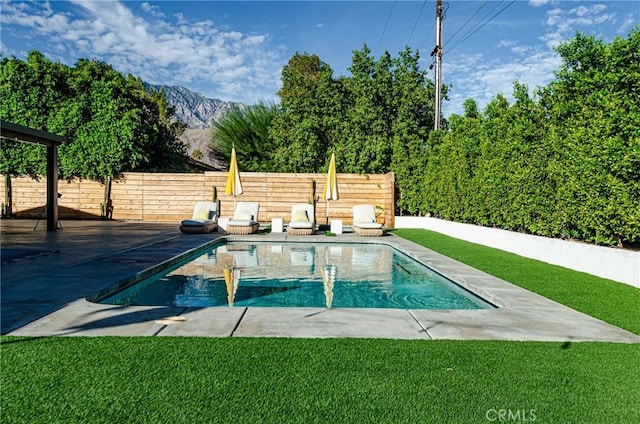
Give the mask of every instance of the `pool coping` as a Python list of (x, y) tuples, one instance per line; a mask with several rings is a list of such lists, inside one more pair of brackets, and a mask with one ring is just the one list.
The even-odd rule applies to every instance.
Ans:
[[(576, 342), (581, 341), (640, 343), (640, 336), (577, 311), (392, 234), (376, 238), (363, 238), (350, 233), (329, 237), (323, 234), (308, 236), (292, 236), (286, 233), (275, 233), (239, 236), (221, 234), (217, 237), (190, 239), (191, 246), (161, 262), (160, 266), (167, 267), (180, 261), (195, 251), (212, 245), (224, 238), (230, 241), (266, 242), (379, 243), (390, 245), (447, 277), (457, 284), (496, 305), (497, 309), (469, 310), (435, 310), (401, 309), (234, 307), (216, 307), (198, 308), (119, 306), (97, 304), (84, 299), (73, 299), (56, 310), (12, 330), (6, 334), (21, 336), (186, 336), (209, 337), (255, 337), (356, 338), (481, 340), (546, 341)], [(155, 267), (147, 267), (128, 277), (139, 281), (156, 271)], [(153, 253), (165, 239), (139, 247)], [(82, 279), (83, 271), (82, 267), (74, 269), (74, 278)], [(92, 264), (93, 268), (102, 266), (98, 260)]]

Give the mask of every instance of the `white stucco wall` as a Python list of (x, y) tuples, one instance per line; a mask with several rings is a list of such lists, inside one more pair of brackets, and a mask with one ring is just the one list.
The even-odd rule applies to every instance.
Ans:
[(423, 228), (444, 234), (456, 238), (514, 253), (519, 255), (620, 282), (640, 288), (640, 252), (636, 252), (575, 242), (524, 234), (503, 230), (453, 222), (435, 218), (395, 216), (395, 228)]

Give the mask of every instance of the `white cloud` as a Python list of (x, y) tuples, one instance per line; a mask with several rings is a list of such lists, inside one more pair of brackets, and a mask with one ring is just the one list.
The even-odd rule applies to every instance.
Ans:
[(625, 16), (624, 20), (617, 30), (618, 35), (619, 34), (625, 34), (629, 32), (633, 26), (637, 23), (637, 19), (632, 15), (634, 14), (629, 14)]
[(521, 55), (531, 51), (534, 48), (530, 46), (515, 46), (511, 48), (511, 51), (518, 54), (522, 54)]
[(150, 4), (147, 2), (143, 2), (140, 6), (143, 11), (157, 18), (164, 18), (165, 16), (163, 12), (161, 10), (159, 6), (155, 6)]
[(452, 85), (449, 95), (449, 101), (442, 104), (445, 116), (455, 113), (459, 114), (463, 113), (463, 101), (471, 97), (477, 102), (480, 108), (484, 108), (489, 101), (499, 94), (504, 95), (509, 101), (513, 101), (512, 93), (514, 81), (526, 84), (531, 92), (538, 87), (548, 84), (553, 78), (553, 72), (559, 68), (562, 60), (555, 53), (548, 51), (539, 51), (522, 58), (515, 58), (508, 62), (501, 62), (497, 59), (490, 60), (482, 54), (465, 56), (455, 61), (444, 65), (443, 70), (444, 83)]
[(82, 57), (97, 57), (112, 65), (121, 72), (134, 74), (151, 83), (183, 85), (189, 83), (195, 83), (198, 89), (213, 97), (250, 103), (256, 100), (248, 96), (262, 93), (261, 98), (274, 94), (280, 85), (279, 74), (285, 62), (284, 53), (279, 46), (271, 47), (268, 34), (251, 33), (222, 29), (209, 20), (193, 21), (180, 14), (168, 17), (161, 11), (162, 3), (158, 6), (147, 3), (139, 4), (142, 15), (137, 15), (128, 7), (136, 3), (72, 0), (71, 5), (79, 8), (81, 13), (72, 14), (53, 10), (45, 3), (4, 3), (1, 17), (3, 26), (9, 25), (34, 32), (41, 36), (46, 36), (47, 45), (38, 49), (48, 56), (54, 54), (53, 50), (66, 55), (73, 62)]
[(530, 46), (520, 45), (516, 40), (511, 40), (503, 39), (498, 43), (497, 48), (503, 48), (501, 47), (508, 48), (512, 52), (520, 55), (530, 51), (534, 48)]
[(556, 3), (556, 1), (554, 0), (529, 0), (529, 4), (534, 7), (539, 7), (548, 4), (552, 3)]
[(0, 55), (4, 57), (8, 57), (16, 54), (13, 50), (9, 48), (0, 40)]
[(550, 48), (555, 47), (563, 41), (570, 37), (577, 30), (581, 30), (601, 24), (606, 23), (614, 24), (615, 20), (615, 13), (605, 13), (608, 7), (604, 4), (592, 4), (588, 6), (581, 5), (575, 8), (567, 9), (555, 8), (547, 11), (545, 24), (551, 29), (547, 33), (540, 38)]
[(186, 25), (188, 22), (183, 13), (177, 12), (179, 13), (175, 13), (174, 16), (176, 19), (179, 25)]
[(498, 44), (498, 47), (511, 47), (517, 45), (517, 41), (513, 40), (502, 39)]

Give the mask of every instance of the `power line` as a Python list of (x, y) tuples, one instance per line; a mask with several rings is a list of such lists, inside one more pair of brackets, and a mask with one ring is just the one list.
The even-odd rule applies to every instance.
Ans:
[(497, 9), (504, 3), (504, 0), (500, 0), (499, 2), (496, 2), (495, 6), (485, 13), (483, 17), (476, 22), (467, 32), (465, 36), (469, 34), (471, 32), (475, 30), (476, 30), (479, 25), (483, 24), (483, 21), (488, 17)]
[(419, 21), (423, 10), (427, 0), (423, 0), (423, 2), (418, 15), (415, 22), (410, 34), (409, 38), (407, 42), (407, 45), (410, 45), (410, 42), (415, 30), (417, 25)]
[(448, 48), (447, 53), (451, 51), (478, 31), (483, 27), (490, 22), (499, 15), (505, 10), (513, 4), (514, 4), (516, 0), (513, 0), (503, 8), (489, 19), (472, 32), (468, 33), (463, 39), (459, 41), (453, 46), (449, 49)]
[(376, 51), (376, 55), (379, 50), (381, 43), (386, 31), (390, 21), (396, 2), (395, 0), (394, 1), (384, 28), (375, 51)]
[(418, 50), (420, 50), (429, 38), (430, 34), (433, 30), (435, 27), (435, 25), (432, 21), (432, 23), (426, 32), (426, 34), (427, 34), (423, 40), (420, 44), (418, 48)]
[(487, 4), (488, 0), (485, 0), (483, 4), (479, 6), (473, 14), (467, 19), (462, 26), (455, 31), (451, 37), (445, 42), (443, 47), (447, 46), (447, 44), (453, 40), (458, 33), (464, 28), (483, 7)]

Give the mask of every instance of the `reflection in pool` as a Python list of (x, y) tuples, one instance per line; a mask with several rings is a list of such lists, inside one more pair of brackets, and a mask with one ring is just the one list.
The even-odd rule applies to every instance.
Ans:
[(328, 307), (426, 309), (474, 309), (491, 308), (491, 305), (416, 261), (391, 247), (381, 244), (309, 243), (250, 243), (230, 242), (216, 245), (191, 260), (140, 282), (102, 301), (101, 303), (125, 305), (164, 305), (194, 307), (215, 306)]

